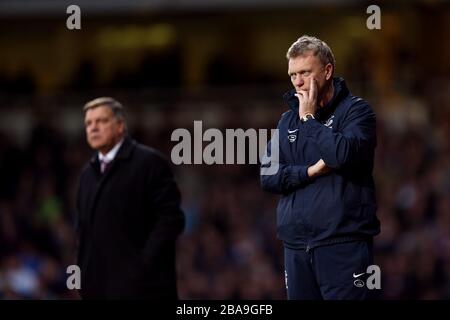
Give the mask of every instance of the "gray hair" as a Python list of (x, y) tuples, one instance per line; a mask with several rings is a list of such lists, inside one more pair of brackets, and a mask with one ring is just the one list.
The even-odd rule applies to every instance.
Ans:
[(88, 110), (96, 108), (101, 106), (105, 106), (111, 109), (116, 119), (124, 121), (125, 119), (124, 109), (122, 104), (116, 100), (110, 97), (100, 97), (86, 103), (83, 108), (85, 114)]
[(287, 52), (286, 57), (288, 59), (295, 58), (303, 55), (308, 52), (312, 52), (315, 57), (316, 55), (324, 66), (329, 63), (331, 63), (334, 70), (335, 64), (335, 59), (333, 54), (329, 46), (323, 41), (315, 37), (303, 35), (296, 41), (291, 45)]

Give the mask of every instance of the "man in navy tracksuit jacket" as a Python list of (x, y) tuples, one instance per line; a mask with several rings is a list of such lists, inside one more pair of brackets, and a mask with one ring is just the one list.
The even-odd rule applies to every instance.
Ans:
[[(277, 223), (278, 237), (283, 241), (285, 250), (285, 270), (288, 299), (367, 299), (370, 292), (366, 285), (367, 267), (373, 264), (372, 238), (380, 232), (379, 221), (376, 216), (375, 188), (372, 174), (376, 141), (376, 116), (366, 101), (351, 95), (343, 79), (334, 77), (334, 56), (326, 43), (314, 37), (302, 36), (288, 49), (289, 74), (295, 89), (283, 95), (290, 109), (283, 114), (278, 124), (279, 160), (269, 158), (273, 154), (274, 138), (269, 142), (266, 161), (262, 160), (261, 185), (264, 190), (282, 195), (277, 208)], [(264, 174), (263, 169), (275, 164), (279, 165), (276, 174)]]

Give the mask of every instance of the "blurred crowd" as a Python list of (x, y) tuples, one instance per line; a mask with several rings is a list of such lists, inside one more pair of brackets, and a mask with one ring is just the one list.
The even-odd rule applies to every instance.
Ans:
[[(381, 267), (382, 285), (379, 299), (450, 299), (450, 143), (450, 111), (448, 97), (425, 93), (417, 98), (397, 92), (367, 98), (376, 112), (378, 121), (378, 142), (374, 172), (382, 231), (375, 239), (375, 263)], [(25, 145), (18, 144), (5, 130), (0, 130), (0, 299), (78, 299), (77, 291), (66, 288), (67, 267), (75, 263), (76, 244), (73, 227), (75, 218), (74, 201), (80, 169), (92, 154), (86, 144), (81, 126), (79, 135), (68, 137), (62, 124), (37, 120)], [(173, 166), (183, 197), (182, 205), (186, 218), (186, 227), (178, 242), (177, 253), (178, 287), (181, 299), (285, 299), (282, 243), (276, 237), (275, 210), (278, 197), (261, 191), (259, 184), (259, 165), (204, 165)], [(177, 143), (171, 141), (171, 132), (178, 125), (174, 119), (183, 117), (184, 106), (173, 104), (170, 111), (155, 110), (162, 124), (150, 129), (138, 120), (130, 124), (131, 135), (139, 141), (159, 149), (170, 159), (171, 148)], [(238, 106), (221, 105), (219, 100), (214, 104), (230, 115), (217, 120), (220, 128), (252, 128), (252, 119)], [(279, 117), (285, 109), (280, 98), (278, 103), (262, 104), (258, 113), (266, 115), (259, 128), (275, 128)], [(193, 126), (190, 117), (185, 120), (185, 126)], [(81, 113), (81, 104), (75, 111)], [(126, 106), (128, 102), (125, 97), (122, 101)], [(210, 107), (205, 103), (205, 112)]]

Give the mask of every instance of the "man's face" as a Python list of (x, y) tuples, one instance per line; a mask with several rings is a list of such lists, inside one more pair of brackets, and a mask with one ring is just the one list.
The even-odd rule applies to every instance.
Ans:
[(112, 110), (106, 106), (99, 106), (88, 110), (85, 112), (85, 125), (87, 141), (90, 147), (105, 154), (114, 147), (114, 145), (118, 143), (123, 136), (125, 128), (124, 122), (115, 118)]
[(319, 58), (310, 53), (305, 54), (294, 58), (289, 59), (288, 66), (288, 73), (296, 92), (305, 91), (310, 91), (310, 82), (311, 78), (316, 79), (318, 97), (320, 98), (323, 94), (324, 89), (331, 80), (332, 70), (333, 66), (329, 63), (324, 67)]

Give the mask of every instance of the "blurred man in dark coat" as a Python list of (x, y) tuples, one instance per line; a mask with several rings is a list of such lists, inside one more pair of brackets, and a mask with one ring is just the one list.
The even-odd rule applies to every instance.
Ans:
[(124, 298), (177, 299), (175, 260), (175, 248), (177, 236), (182, 232), (184, 225), (184, 217), (180, 207), (180, 194), (168, 163), (157, 151), (137, 143), (127, 135), (122, 104), (111, 98), (99, 98), (87, 103), (84, 107), (87, 141), (91, 148), (97, 151), (93, 157), (85, 166), (81, 174), (77, 198), (77, 207), (78, 265), (81, 270), (81, 287), (80, 294), (83, 299), (117, 299)]

